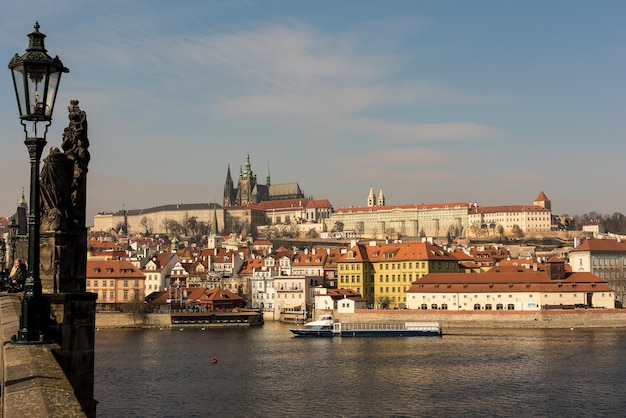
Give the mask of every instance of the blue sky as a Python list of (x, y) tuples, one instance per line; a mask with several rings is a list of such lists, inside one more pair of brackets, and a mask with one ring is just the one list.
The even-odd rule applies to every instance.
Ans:
[[(58, 55), (71, 72), (63, 76), (47, 144), (60, 146), (70, 98), (77, 97), (88, 116), (91, 159), (88, 177), (88, 217), (97, 212), (144, 208), (171, 203), (221, 202), (227, 166), (235, 177), (248, 154), (262, 185), (269, 165), (273, 184), (297, 181), (306, 195), (329, 200), (335, 208), (365, 205), (370, 186), (384, 190), (387, 204), (476, 202), (480, 205), (530, 204), (543, 189), (558, 214), (626, 212), (623, 176), (626, 123), (626, 2), (620, 1), (293, 1), (207, 0), (171, 2), (142, 0), (106, 1), (71, 0), (18, 2), (4, 0), (0, 17), (0, 52), (7, 64), (15, 53), (23, 54), (35, 20), (39, 20), (49, 54)], [(0, 84), (1, 191), (0, 216), (12, 215), (23, 186), (28, 194), (29, 165), (8, 68)]]

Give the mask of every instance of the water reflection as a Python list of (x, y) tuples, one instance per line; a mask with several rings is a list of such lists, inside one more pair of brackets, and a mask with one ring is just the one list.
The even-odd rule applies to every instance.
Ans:
[[(337, 416), (351, 417), (488, 415), (495, 416), (613, 415), (623, 409), (622, 394), (626, 386), (623, 382), (626, 332), (610, 330), (465, 330), (438, 338), (295, 338), (289, 333), (287, 325), (269, 322), (263, 328), (210, 330), (145, 330), (139, 331), (99, 330), (96, 339), (96, 394), (99, 416), (173, 417), (186, 416)], [(213, 356), (218, 357), (217, 365), (210, 362)]]

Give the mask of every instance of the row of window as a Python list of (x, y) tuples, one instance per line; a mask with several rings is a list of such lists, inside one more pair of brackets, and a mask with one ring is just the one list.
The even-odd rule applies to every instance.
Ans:
[[(108, 282), (108, 286), (107, 285), (107, 280), (102, 280), (101, 283), (102, 283), (101, 287), (110, 287), (115, 287), (115, 280), (109, 280)], [(100, 285), (100, 281), (98, 280), (93, 280), (93, 287), (99, 287)], [(129, 280), (124, 280), (123, 283), (123, 287), (128, 287), (129, 285)], [(134, 287), (137, 288), (139, 287), (139, 280), (134, 280)], [(86, 284), (87, 287), (91, 287), (92, 280), (88, 280), (87, 279)]]
[[(493, 310), (492, 304), (485, 304), (483, 308), (480, 304), (474, 304), (474, 310)], [(437, 310), (448, 310), (448, 305), (444, 303), (440, 305), (435, 304), (431, 304), (430, 309)], [(496, 310), (504, 310), (504, 304), (496, 304)], [(507, 310), (514, 310), (515, 308), (514, 304), (507, 304)], [(419, 309), (425, 310), (429, 309), (427, 304), (423, 303)]]
[[(383, 287), (380, 287), (380, 293), (389, 293), (389, 287), (385, 287), (383, 292)], [(406, 292), (406, 287), (397, 287), (397, 291), (400, 292)], [(391, 292), (394, 293), (396, 292), (396, 287), (391, 287)]]
[[(593, 265), (596, 266), (613, 266), (626, 265), (626, 258), (622, 257), (618, 258), (595, 258), (595, 257), (591, 260), (593, 260)], [(581, 266), (582, 264), (582, 258), (581, 260)]]
[[(107, 296), (107, 291), (102, 291), (100, 295), (100, 299), (103, 300), (115, 300), (115, 292), (113, 291), (109, 291), (108, 294), (108, 299)], [(128, 291), (124, 290), (126, 291), (123, 291), (123, 300), (127, 301), (128, 299)]]

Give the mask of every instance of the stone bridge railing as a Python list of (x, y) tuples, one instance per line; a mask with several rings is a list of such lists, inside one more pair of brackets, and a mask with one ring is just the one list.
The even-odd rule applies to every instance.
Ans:
[(0, 391), (1, 413), (3, 418), (49, 417), (86, 417), (70, 383), (57, 359), (61, 348), (58, 344), (45, 344), (23, 345), (10, 343), (12, 336), (16, 335), (18, 330), (21, 311), (21, 300), (16, 294), (0, 294), (0, 331), (3, 345), (0, 351), (1, 383)]

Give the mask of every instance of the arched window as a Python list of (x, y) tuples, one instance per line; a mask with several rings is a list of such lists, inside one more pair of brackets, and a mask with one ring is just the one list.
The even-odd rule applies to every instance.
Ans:
[(432, 303), (431, 308), (435, 310), (438, 309), (438, 308), (437, 304), (433, 304)]
[(474, 303), (474, 310), (480, 310), (481, 308), (480, 304), (476, 303), (475, 305)]
[(507, 309), (508, 310), (513, 310), (515, 309), (514, 304), (508, 304)]
[(427, 303), (426, 305), (425, 303), (421, 305), (421, 309), (423, 310), (427, 310)]
[(448, 309), (448, 305), (444, 303), (444, 304), (441, 305), (441, 309), (443, 310), (447, 310)]
[(485, 306), (485, 310), (492, 310), (492, 305), (490, 304), (486, 304)]
[(496, 305), (496, 310), (503, 310), (503, 304), (500, 303)]

